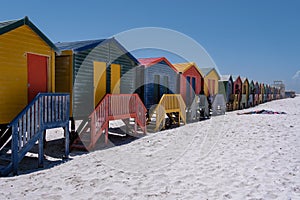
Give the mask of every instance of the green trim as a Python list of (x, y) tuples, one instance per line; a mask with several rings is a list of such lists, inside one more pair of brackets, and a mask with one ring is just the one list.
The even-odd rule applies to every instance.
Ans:
[(38, 29), (29, 19), (26, 15), (24, 18), (14, 22), (8, 25), (1, 28), (0, 29), (0, 35), (1, 35), (15, 29), (24, 25), (26, 25), (30, 27), (35, 33), (51, 47), (54, 51), (58, 53), (60, 52), (56, 46)]

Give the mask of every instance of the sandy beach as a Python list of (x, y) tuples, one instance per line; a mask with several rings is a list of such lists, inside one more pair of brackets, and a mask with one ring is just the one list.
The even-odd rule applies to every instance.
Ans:
[[(62, 163), (58, 153), (64, 151), (61, 138), (62, 131), (54, 130), (48, 132), (47, 139), (45, 169), (36, 169), (37, 161), (25, 159), (27, 163), (21, 165), (21, 172), (20, 176), (0, 178), (0, 199), (157, 199), (296, 199), (300, 199), (300, 97), (278, 100), (266, 103), (253, 108), (231, 112), (203, 121), (186, 125), (178, 128), (150, 134), (126, 144), (88, 153), (71, 152), (70, 160)], [(236, 115), (238, 113), (261, 109), (285, 112), (288, 114), (268, 114)], [(35, 165), (28, 170), (26, 166)]]

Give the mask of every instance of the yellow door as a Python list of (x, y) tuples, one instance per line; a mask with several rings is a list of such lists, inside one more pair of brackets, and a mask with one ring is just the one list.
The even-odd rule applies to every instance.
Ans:
[(102, 99), (105, 96), (106, 92), (106, 63), (102, 62), (96, 62), (95, 60), (94, 65), (94, 106), (96, 107), (97, 105)]
[(121, 70), (121, 66), (118, 64), (111, 64), (111, 87), (110, 89), (112, 94), (120, 94), (120, 80)]

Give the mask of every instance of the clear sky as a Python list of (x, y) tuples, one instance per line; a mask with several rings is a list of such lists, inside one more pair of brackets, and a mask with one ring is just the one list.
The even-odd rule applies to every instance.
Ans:
[(109, 0), (105, 1), (97, 0), (73, 1), (61, 0), (29, 0), (25, 1), (3, 0), (0, 7), (0, 21), (22, 18), (26, 16), (45, 34), (54, 42), (59, 42), (103, 38), (109, 37), (120, 32), (134, 28), (149, 27), (159, 27), (171, 29), (187, 35), (201, 44), (210, 55), (220, 70), (221, 74), (229, 74), (245, 76), (251, 79), (271, 84), (273, 80), (283, 80), (288, 88), (300, 92), (300, 1), (294, 0), (253, 0), (249, 1), (239, 0), (209, 0), (205, 1), (197, 0), (153, 0), (149, 1), (137, 0)]

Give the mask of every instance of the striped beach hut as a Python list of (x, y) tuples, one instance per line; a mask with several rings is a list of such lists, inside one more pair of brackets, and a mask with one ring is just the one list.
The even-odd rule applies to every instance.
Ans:
[(240, 107), (241, 108), (243, 109), (248, 107), (249, 105), (248, 106), (249, 96), (249, 83), (248, 78), (244, 77), (241, 78), (242, 82), (242, 96), (241, 100)]
[(218, 92), (218, 81), (220, 80), (220, 76), (216, 69), (214, 68), (200, 68), (200, 70), (202, 74), (204, 77), (204, 94), (208, 97), (212, 98), (213, 100), (214, 94), (215, 96)]
[(231, 75), (221, 75), (220, 80), (218, 82), (218, 93), (223, 95), (226, 103), (227, 111), (232, 110), (233, 98), (232, 100), (233, 84), (233, 80)]
[(116, 39), (111, 38), (109, 39), (103, 39), (68, 42), (60, 42), (55, 44), (61, 52), (61, 53), (56, 56), (55, 77), (56, 82), (55, 83), (56, 91), (63, 92), (69, 92), (71, 95), (71, 116), (75, 116), (80, 119), (89, 115), (103, 98), (107, 94), (130, 94), (135, 91), (136, 75), (136, 67), (139, 63)]
[(255, 87), (254, 82), (252, 79), (249, 84), (249, 95), (248, 102), (248, 106), (252, 106), (250, 107), (254, 106), (254, 101), (255, 91)]
[(28, 103), (32, 101), (39, 92), (55, 92), (55, 52), (57, 49), (55, 45), (30, 21), (28, 17), (23, 18), (23, 19), (0, 22), (0, 85), (0, 124), (6, 124), (10, 122)]
[(191, 62), (187, 63), (181, 63), (173, 64), (177, 71), (180, 75), (180, 93), (182, 96), (187, 106), (190, 106), (196, 95), (200, 94), (201, 88), (203, 88), (203, 86), (204, 80), (200, 71), (198, 67), (195, 63)]
[(240, 77), (241, 76), (233, 76), (233, 95), (234, 97), (233, 110), (235, 110), (239, 109), (242, 93), (242, 81)]

